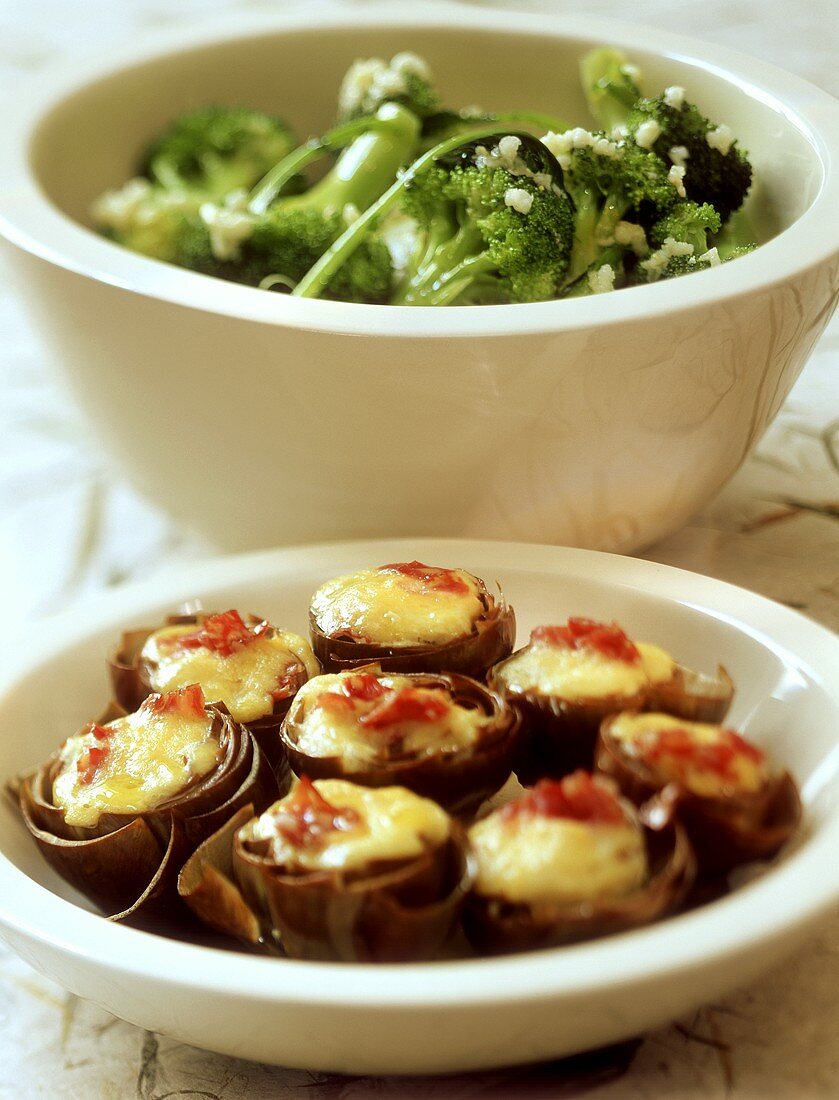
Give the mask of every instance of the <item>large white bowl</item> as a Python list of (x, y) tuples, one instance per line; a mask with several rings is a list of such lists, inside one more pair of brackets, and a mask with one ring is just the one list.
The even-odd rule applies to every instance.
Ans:
[[(803, 81), (752, 58), (631, 24), (436, 5), (430, 9), (388, 4), (349, 11), (309, 10), (152, 39), (124, 53), (81, 63), (22, 92), (0, 123), (0, 230), (10, 243), (11, 278), (27, 301), (63, 376), (115, 464), (155, 501), (228, 548), (364, 535), (459, 534), (528, 539), (627, 550), (674, 530), (734, 472), (776, 412), (830, 315), (839, 276), (839, 103)], [(142, 146), (174, 113), (205, 102), (243, 102), (284, 113), (301, 134), (321, 130), (331, 121), (339, 77), (353, 58), (414, 48), (431, 60), (447, 103), (553, 110), (576, 122), (587, 117), (576, 76), (580, 53), (600, 42), (620, 45), (641, 64), (651, 88), (680, 82), (711, 117), (728, 122), (751, 154), (760, 184), (753, 204), (762, 234), (778, 234), (755, 254), (716, 271), (586, 300), (484, 308), (411, 309), (289, 299), (217, 281), (134, 255), (97, 237), (87, 226), (88, 205), (97, 194), (131, 176)]]
[(270, 552), (179, 570), (163, 581), (120, 591), (81, 612), (53, 622), (19, 658), (19, 668), (0, 697), (0, 782), (34, 766), (101, 707), (105, 686), (104, 654), (121, 629), (154, 621), (184, 599), (202, 598), (206, 606), (244, 606), (303, 630), (310, 594), (327, 576), (416, 554), (425, 561), (460, 565), (502, 583), (518, 614), (521, 638), (537, 623), (577, 613), (621, 621), (631, 634), (662, 644), (688, 664), (711, 671), (723, 659), (738, 686), (731, 720), (793, 771), (801, 785), (806, 816), (803, 833), (772, 869), (722, 900), (651, 927), (585, 944), (505, 958), (402, 965), (319, 964), (250, 956), (171, 940), (112, 924), (85, 910), (84, 902), (47, 867), (10, 803), (0, 802), (0, 935), (40, 971), (119, 1016), (186, 1042), (261, 1061), (355, 1073), (440, 1072), (551, 1058), (641, 1033), (747, 982), (799, 943), (839, 898), (839, 638), (788, 609), (730, 585), (652, 563), (583, 551), (511, 544), (421, 541), (347, 544)]

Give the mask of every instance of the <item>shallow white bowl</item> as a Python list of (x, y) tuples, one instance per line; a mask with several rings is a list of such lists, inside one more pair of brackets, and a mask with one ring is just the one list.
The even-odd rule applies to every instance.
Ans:
[[(390, 4), (336, 12), (320, 8), (152, 38), (126, 52), (74, 65), (20, 93), (0, 124), (0, 232), (8, 240), (12, 279), (25, 297), (69, 387), (113, 461), (151, 498), (225, 547), (244, 547), (363, 535), (450, 534), (518, 538), (626, 550), (673, 531), (734, 472), (779, 407), (829, 316), (836, 293), (839, 231), (839, 103), (803, 81), (751, 58), (632, 24), (471, 8)], [(321, 130), (331, 121), (339, 77), (353, 58), (412, 48), (429, 57), (447, 103), (552, 110), (575, 122), (587, 117), (575, 70), (580, 53), (601, 42), (619, 45), (641, 64), (651, 89), (679, 82), (710, 116), (729, 123), (751, 154), (760, 183), (752, 206), (768, 245), (731, 265), (678, 280), (584, 300), (483, 308), (412, 309), (290, 299), (216, 281), (129, 253), (97, 237), (85, 224), (91, 199), (130, 176), (143, 145), (174, 113), (205, 102), (244, 102), (286, 114), (300, 134)]]
[(839, 897), (839, 684), (839, 638), (780, 605), (723, 583), (648, 562), (574, 550), (500, 543), (393, 541), (303, 548), (247, 556), (177, 571), (153, 585), (124, 589), (70, 618), (55, 620), (20, 658), (20, 667), (0, 700), (0, 782), (36, 764), (100, 708), (105, 690), (104, 653), (123, 627), (151, 622), (184, 599), (200, 597), (206, 606), (245, 606), (299, 630), (304, 628), (309, 596), (324, 578), (355, 568), (408, 557), (469, 568), (488, 580), (499, 579), (518, 614), (520, 639), (537, 623), (580, 613), (620, 621), (630, 633), (662, 644), (687, 663), (710, 671), (723, 659), (738, 685), (732, 721), (793, 771), (802, 786), (807, 819), (802, 835), (771, 869), (723, 900), (646, 929), (576, 946), (499, 959), (387, 966), (317, 964), (255, 957), (177, 942), (109, 923), (97, 916), (47, 867), (9, 803), (0, 804), (0, 935), (35, 968), (119, 1016), (187, 1042), (250, 1059), (353, 1073), (431, 1073), (545, 1059), (636, 1035), (748, 981), (800, 942)]

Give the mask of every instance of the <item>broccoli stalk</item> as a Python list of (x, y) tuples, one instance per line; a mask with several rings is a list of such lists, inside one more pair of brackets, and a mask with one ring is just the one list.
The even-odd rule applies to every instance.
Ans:
[[(379, 109), (375, 126), (364, 125), (360, 134), (347, 147), (329, 173), (303, 194), (278, 199), (255, 217), (252, 232), (242, 245), (234, 262), (223, 267), (225, 276), (259, 286), (269, 277), (272, 285), (295, 285), (352, 221), (386, 190), (404, 163), (409, 160), (419, 135), (419, 120), (405, 108), (389, 102)], [(323, 286), (325, 295), (351, 301), (385, 301), (389, 295), (392, 275), (391, 257), (385, 243), (372, 234), (346, 268)], [(253, 214), (253, 196), (249, 208)], [(261, 184), (258, 192), (265, 197)]]
[(295, 144), (293, 134), (282, 121), (259, 111), (242, 108), (205, 107), (187, 113), (179, 117), (147, 148), (140, 172), (165, 189), (178, 192), (196, 191), (212, 201), (220, 201), (231, 192), (252, 187), (271, 167), (288, 154)]
[[(250, 192), (248, 203), (249, 210), (256, 215), (264, 213), (291, 181), (305, 168), (328, 153), (344, 149), (356, 139), (372, 132), (380, 132), (386, 137), (394, 138), (406, 131), (415, 129), (413, 118), (407, 111), (397, 105), (388, 103), (382, 106), (374, 116), (363, 116), (337, 126), (320, 137), (314, 137), (294, 150), (272, 167)], [(407, 153), (403, 159), (410, 159)], [(401, 136), (399, 142), (401, 150)]]
[[(597, 257), (589, 266), (563, 293), (563, 298), (575, 298), (588, 296), (614, 288), (614, 279), (622, 277), (624, 268), (624, 259), (628, 250), (624, 245), (612, 244), (601, 251)], [(598, 278), (604, 267), (611, 270), (612, 276), (610, 285), (602, 285)]]
[(631, 65), (623, 53), (613, 48), (603, 47), (588, 52), (582, 57), (579, 67), (582, 88), (593, 116), (604, 130), (609, 133), (625, 124), (627, 118), (635, 103), (642, 96), (638, 83), (640, 75), (635, 67)]
[[(292, 293), (300, 297), (319, 297), (335, 274), (362, 245), (375, 224), (404, 200), (407, 189), (429, 169), (439, 168), (446, 177), (461, 173), (438, 209), (433, 196), (443, 190), (439, 173), (433, 172), (428, 187), (418, 184), (411, 205), (419, 213), (423, 199), (428, 198), (419, 240), (421, 250), (408, 281), (415, 279), (418, 299), (423, 267), (437, 253), (440, 285), (433, 293), (450, 302), (474, 285), (478, 300), (497, 300), (498, 291), (514, 295), (513, 301), (528, 277), (534, 287), (543, 288), (565, 270), (573, 229), (571, 205), (560, 185), (563, 175), (554, 157), (529, 134), (502, 135), (493, 127), (477, 127), (467, 135), (453, 135), (419, 157), (363, 215), (341, 235), (306, 275)], [(493, 188), (488, 174), (477, 180), (471, 171), (479, 141), (501, 141), (505, 136), (518, 142), (534, 165), (541, 166), (542, 180), (558, 185), (539, 188), (555, 198), (552, 226), (549, 230), (547, 211), (540, 202), (533, 225), (536, 233), (513, 232), (521, 227), (511, 216), (528, 217), (498, 203), (503, 181), (506, 192), (512, 184), (530, 192), (535, 180), (510, 172), (512, 183), (501, 175)], [(467, 198), (470, 183), (478, 186)], [(462, 233), (459, 217), (467, 219)], [(448, 257), (449, 267), (443, 266), (443, 255)]]

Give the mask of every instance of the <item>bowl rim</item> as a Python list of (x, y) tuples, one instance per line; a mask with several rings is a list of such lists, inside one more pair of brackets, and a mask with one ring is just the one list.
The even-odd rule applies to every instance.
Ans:
[[(424, 9), (399, 0), (396, 4), (374, 4), (349, 11), (344, 7), (212, 20), (199, 30), (191, 27), (149, 34), (139, 42), (99, 56), (72, 58), (48, 75), (38, 73), (15, 98), (15, 112), (6, 112), (0, 131), (0, 234), (20, 249), (69, 272), (152, 299), (231, 318), (306, 331), (399, 338), (508, 336), (576, 330), (696, 310), (766, 290), (812, 271), (839, 255), (839, 232), (826, 232), (839, 201), (839, 101), (804, 79), (742, 53), (672, 33), (619, 20), (486, 9), (444, 2)], [(68, 97), (122, 70), (233, 40), (315, 30), (355, 30), (366, 26), (378, 29), (471, 30), (508, 35), (539, 35), (583, 41), (596, 40), (633, 50), (654, 51), (677, 62), (696, 65), (769, 105), (806, 139), (823, 171), (819, 189), (808, 209), (790, 226), (735, 265), (695, 273), (689, 282), (672, 280), (607, 295), (564, 301), (435, 310), (312, 300), (254, 293), (254, 289), (190, 272), (131, 252), (106, 240), (58, 209), (42, 190), (31, 163), (31, 145), (39, 125)]]
[[(781, 944), (823, 917), (839, 900), (839, 866), (833, 858), (839, 841), (839, 807), (836, 803), (818, 830), (770, 872), (719, 901), (652, 926), (582, 944), (499, 958), (382, 965), (317, 963), (256, 957), (169, 940), (127, 927), (119, 927), (59, 897), (18, 869), (0, 849), (0, 926), (14, 937), (107, 972), (240, 1000), (365, 1008), (472, 1008), (552, 998), (597, 995), (619, 987), (688, 974), (773, 944)], [(637, 589), (731, 624), (785, 657), (791, 667), (811, 677), (839, 712), (839, 690), (834, 673), (839, 657), (839, 637), (803, 615), (755, 593), (709, 577), (642, 559), (548, 545), (449, 539), (390, 539), (318, 544), (245, 554), (173, 568), (153, 579), (102, 596), (50, 620), (47, 640), (36, 626), (15, 654), (15, 670), (5, 673), (0, 705), (34, 669), (70, 651), (83, 639), (182, 598), (185, 589), (205, 593), (243, 583), (274, 583), (284, 574), (309, 570), (317, 555), (327, 563), (396, 559), (398, 554), (417, 553), (426, 560), (462, 560), (473, 566), (593, 579), (607, 587)], [(818, 789), (823, 762), (808, 782)]]

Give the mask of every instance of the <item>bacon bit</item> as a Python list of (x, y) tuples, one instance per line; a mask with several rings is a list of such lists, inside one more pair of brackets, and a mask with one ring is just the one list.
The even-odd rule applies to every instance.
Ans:
[(108, 745), (100, 746), (92, 745), (81, 754), (77, 761), (77, 768), (79, 775), (79, 784), (87, 786), (93, 782), (99, 767), (110, 751)]
[(703, 743), (696, 740), (687, 728), (677, 726), (672, 728), (654, 731), (644, 743), (642, 751), (644, 759), (654, 766), (664, 761), (672, 765), (679, 775), (684, 777), (690, 768), (716, 775), (723, 779), (736, 780), (735, 761), (739, 757), (761, 766), (765, 761), (765, 755), (759, 748), (746, 740), (733, 730), (720, 727), (720, 740), (709, 743)]
[(355, 702), (372, 702), (386, 695), (389, 689), (374, 674), (368, 673), (359, 673), (343, 676), (338, 690), (326, 692), (318, 697), (318, 704), (322, 706), (327, 710), (337, 714), (346, 714), (356, 712)]
[(114, 732), (113, 728), (102, 726), (94, 722), (89, 722), (80, 732), (82, 735), (91, 733), (96, 740), (105, 740), (113, 736)]
[(298, 666), (292, 666), (279, 676), (277, 680), (277, 687), (270, 692), (271, 698), (277, 701), (283, 700), (294, 694), (298, 688), (300, 678)]
[(355, 705), (352, 699), (342, 693), (336, 692), (326, 692), (317, 697), (317, 704), (326, 711), (335, 715), (347, 715), (355, 713)]
[(376, 675), (369, 673), (358, 673), (343, 677), (342, 689), (346, 696), (351, 699), (368, 702), (374, 701), (386, 695), (389, 690)]
[(185, 717), (197, 717), (205, 715), (205, 700), (202, 688), (197, 684), (192, 684), (171, 692), (163, 694), (155, 693), (149, 695), (143, 703), (140, 709), (154, 715), (176, 714)]
[(638, 663), (641, 658), (639, 650), (616, 623), (606, 624), (582, 617), (571, 617), (565, 626), (541, 626), (534, 629), (531, 634), (531, 643), (539, 643), (560, 648), (585, 649), (597, 651), (609, 658), (629, 663)]
[(283, 802), (274, 820), (276, 830), (284, 839), (297, 848), (311, 848), (320, 847), (325, 843), (330, 832), (351, 830), (360, 820), (360, 815), (350, 807), (336, 807), (323, 798), (307, 775), (301, 775), (298, 783), (294, 790)]
[(409, 723), (432, 723), (442, 720), (449, 712), (450, 708), (448, 702), (438, 694), (410, 687), (404, 687), (390, 692), (370, 710), (359, 716), (359, 723), (370, 729), (377, 730)]
[(626, 817), (616, 795), (609, 786), (582, 770), (578, 770), (560, 780), (543, 779), (514, 802), (507, 804), (500, 812), (504, 820), (514, 820), (523, 814), (548, 818), (564, 818), (594, 824), (617, 824), (626, 822)]
[(446, 592), (460, 596), (467, 596), (470, 591), (469, 585), (451, 569), (428, 566), (416, 560), (408, 563), (393, 563), (378, 567), (378, 572), (394, 572), (420, 581), (433, 591)]
[(176, 638), (173, 643), (176, 648), (191, 649), (204, 648), (222, 657), (229, 657), (265, 634), (269, 628), (269, 624), (263, 621), (252, 627), (247, 625), (237, 610), (232, 609), (225, 612), (209, 616), (203, 622), (199, 630), (194, 633)]

